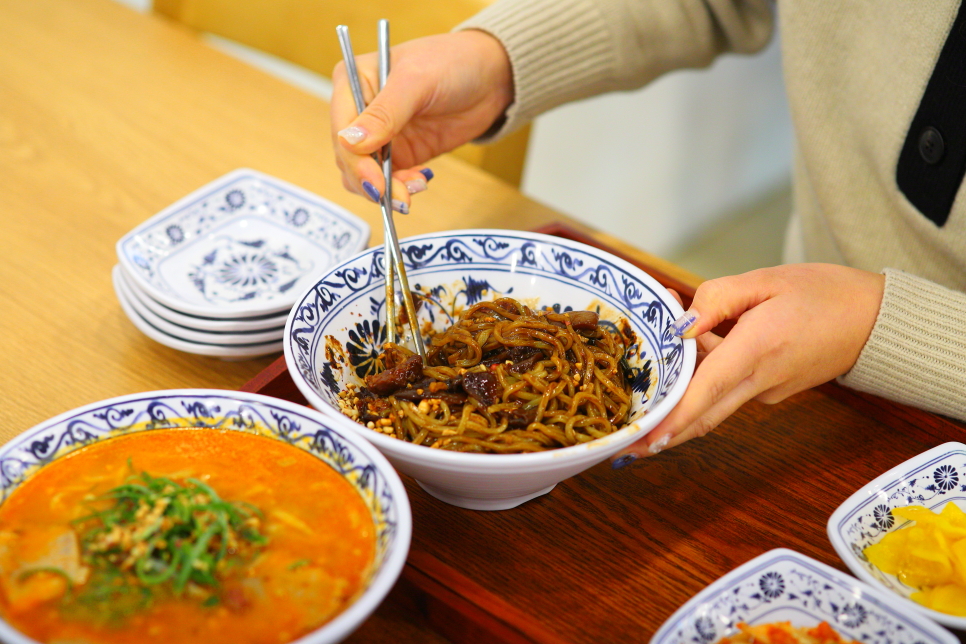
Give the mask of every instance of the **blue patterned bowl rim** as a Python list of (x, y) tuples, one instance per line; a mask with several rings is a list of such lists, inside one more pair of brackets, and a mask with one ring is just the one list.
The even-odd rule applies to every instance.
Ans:
[[(652, 343), (666, 350), (658, 365), (658, 383), (651, 408), (644, 416), (613, 434), (584, 444), (544, 452), (517, 454), (477, 454), (432, 450), (434, 461), (464, 466), (491, 465), (498, 459), (513, 459), (534, 464), (557, 460), (573, 454), (591, 452), (619, 441), (632, 442), (654, 427), (683, 396), (694, 370), (696, 355), (696, 342), (673, 337), (668, 325), (684, 311), (666, 289), (643, 270), (602, 250), (563, 238), (544, 234), (502, 229), (469, 229), (438, 232), (400, 239), (410, 284), (430, 262), (446, 252), (455, 262), (463, 261), (458, 244), (472, 242), (483, 250), (476, 251), (494, 262), (486, 266), (501, 267), (511, 261), (516, 248), (507, 251), (504, 243), (519, 243), (524, 248), (538, 244), (561, 251), (552, 268), (535, 267), (532, 274), (545, 275), (595, 294), (622, 310), (635, 312), (629, 322), (639, 335), (643, 329), (652, 337)], [(323, 327), (331, 306), (344, 297), (371, 288), (374, 282), (383, 279), (382, 264), (384, 249), (380, 246), (365, 250), (334, 267), (300, 295), (287, 320), (283, 341), (285, 359), (296, 385), (311, 403), (342, 426), (356, 426), (377, 446), (412, 455), (423, 455), (427, 448), (400, 441), (363, 428), (340, 413), (318, 390), (318, 378), (312, 375), (315, 350), (324, 332), (314, 330)], [(324, 307), (311, 325), (300, 321), (301, 310), (312, 297)], [(567, 257), (568, 252), (599, 262), (597, 266), (585, 267)], [(351, 274), (346, 268), (367, 258), (365, 275)], [(447, 239), (446, 244), (429, 254), (428, 243)], [(514, 264), (515, 271), (526, 274), (531, 265)], [(303, 333), (312, 337), (311, 344), (300, 338)], [(491, 253), (490, 248), (497, 248), (500, 253)]]
[(909, 611), (891, 596), (824, 564), (792, 550), (780, 548), (766, 552), (721, 577), (689, 600), (664, 623), (650, 640), (650, 644), (711, 644), (737, 631), (736, 624), (741, 621), (751, 625), (788, 620), (787, 613), (779, 619), (776, 615), (779, 610), (794, 611), (803, 626), (813, 626), (824, 620), (843, 637), (867, 644), (957, 644), (958, 638), (920, 614)]
[(966, 443), (948, 442), (926, 451), (890, 469), (854, 493), (833, 512), (827, 523), (827, 533), (835, 550), (847, 567), (863, 581), (890, 594), (904, 605), (925, 615), (935, 621), (958, 630), (966, 630), (966, 617), (954, 616), (929, 609), (908, 598), (908, 594), (916, 590), (902, 584), (897, 578), (874, 569), (862, 552), (865, 547), (879, 541), (887, 532), (904, 527), (908, 522), (897, 520), (891, 513), (892, 508), (916, 504), (937, 511), (948, 502), (954, 502), (966, 511)]
[[(366, 588), (352, 605), (331, 621), (299, 640), (299, 644), (320, 644), (339, 641), (353, 631), (377, 606), (396, 582), (407, 557), (411, 538), (412, 520), (408, 496), (399, 476), (381, 453), (358, 435), (337, 428), (322, 414), (305, 406), (259, 394), (215, 389), (184, 389), (154, 391), (126, 395), (89, 404), (61, 414), (24, 431), (0, 447), (0, 504), (36, 471), (56, 459), (86, 445), (130, 432), (179, 427), (206, 427), (247, 432), (272, 437), (311, 453), (331, 466), (357, 489), (372, 513), (377, 525), (377, 559)], [(0, 640), (17, 644), (36, 644), (0, 620)]]

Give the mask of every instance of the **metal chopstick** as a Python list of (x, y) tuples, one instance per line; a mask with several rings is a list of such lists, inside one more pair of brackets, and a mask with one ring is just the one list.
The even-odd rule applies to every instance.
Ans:
[[(384, 233), (384, 256), (386, 319), (385, 323), (386, 337), (387, 342), (396, 343), (396, 322), (395, 271), (390, 236)], [(347, 74), (357, 113), (361, 113), (366, 107), (349, 34), (348, 27), (339, 25), (336, 30), (339, 39)], [(372, 158), (380, 163), (379, 157), (373, 153)]]
[[(425, 359), (425, 350), (407, 277), (403, 258), (394, 224), (391, 206), (391, 143), (383, 147), (382, 165), (386, 187), (381, 204), (385, 236), (389, 246), (386, 259), (387, 267), (391, 264), (395, 264), (395, 272), (400, 282), (404, 304), (413, 340), (418, 354)], [(351, 89), (358, 113), (364, 111), (365, 104), (347, 26), (339, 25), (337, 29)], [(388, 21), (380, 20), (379, 28), (380, 88), (384, 85), (389, 73), (389, 30)], [(395, 329), (396, 318), (394, 316), (387, 321), (387, 338), (389, 328)], [(387, 285), (394, 281), (389, 279), (389, 269), (387, 268)], [(387, 314), (389, 309), (389, 303), (387, 298)]]

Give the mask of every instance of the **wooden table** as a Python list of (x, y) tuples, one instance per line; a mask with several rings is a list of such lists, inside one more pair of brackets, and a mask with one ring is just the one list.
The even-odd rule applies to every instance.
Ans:
[[(285, 372), (271, 371), (274, 357), (235, 363), (181, 353), (148, 340), (124, 317), (110, 285), (115, 242), (128, 230), (184, 195), (235, 168), (253, 167), (313, 191), (356, 212), (373, 226), (372, 244), (382, 241), (377, 208), (344, 191), (333, 163), (325, 103), (203, 45), (195, 34), (151, 15), (142, 15), (107, 0), (0, 0), (0, 211), (3, 249), (0, 269), (0, 443), (54, 415), (91, 402), (133, 392), (183, 387), (260, 388), (284, 396)], [(936, 444), (962, 436), (962, 425), (826, 384), (775, 406), (748, 403), (713, 435), (616, 472), (604, 463), (559, 485), (552, 493), (508, 512), (484, 513), (456, 509), (432, 499), (408, 480), (415, 525), (412, 553), (403, 578), (388, 600), (350, 639), (357, 642), (562, 642), (645, 641), (677, 607), (715, 578), (767, 549), (784, 545), (843, 569), (824, 534), (827, 516), (852, 491), (888, 468)], [(480, 227), (534, 229), (560, 220), (638, 262), (687, 293), (698, 279), (609, 237), (582, 227), (456, 159), (442, 158), (431, 163), (437, 177), (409, 216), (396, 218), (401, 237), (440, 229)]]

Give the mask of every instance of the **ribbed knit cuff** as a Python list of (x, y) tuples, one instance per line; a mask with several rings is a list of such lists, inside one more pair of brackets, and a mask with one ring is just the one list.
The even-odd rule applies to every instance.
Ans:
[(597, 4), (590, 0), (516, 0), (512, 2), (496, 2), (458, 26), (453, 30), (478, 29), (489, 33), (501, 41), (508, 53), (513, 70), (515, 95), (513, 103), (508, 109), (501, 127), (492, 128), (479, 140), (484, 141), (497, 139), (523, 125), (537, 115), (574, 98), (576, 88), (600, 85), (600, 78), (609, 76), (618, 64), (613, 44), (609, 42), (609, 31)]
[(849, 387), (966, 421), (966, 294), (948, 289), (926, 280), (894, 269), (885, 269), (885, 291), (875, 326), (855, 365), (838, 381)]

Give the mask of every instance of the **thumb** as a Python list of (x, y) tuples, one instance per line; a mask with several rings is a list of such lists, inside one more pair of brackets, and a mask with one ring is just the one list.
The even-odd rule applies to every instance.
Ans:
[(354, 153), (361, 155), (371, 154), (395, 138), (410, 120), (420, 107), (420, 100), (416, 92), (404, 91), (400, 83), (393, 83), (391, 77), (385, 86), (356, 118), (345, 128), (337, 132), (342, 145)]
[(698, 288), (688, 310), (670, 325), (675, 336), (686, 338), (694, 338), (709, 332), (723, 321), (740, 317), (746, 311), (769, 299), (770, 293), (766, 289), (766, 281), (762, 279), (757, 270), (746, 274), (720, 278), (703, 282)]

